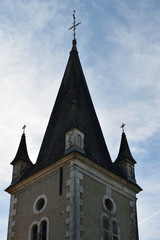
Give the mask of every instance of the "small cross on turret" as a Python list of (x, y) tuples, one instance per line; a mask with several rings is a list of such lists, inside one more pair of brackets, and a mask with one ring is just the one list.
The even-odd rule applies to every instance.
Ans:
[(25, 134), (25, 130), (26, 126), (25, 124), (22, 128), (23, 130), (23, 134)]
[(124, 133), (124, 128), (126, 124), (122, 123), (121, 127), (119, 128), (122, 128), (122, 133)]

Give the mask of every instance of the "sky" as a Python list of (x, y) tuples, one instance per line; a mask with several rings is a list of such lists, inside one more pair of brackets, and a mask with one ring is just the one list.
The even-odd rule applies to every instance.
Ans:
[(139, 236), (140, 240), (159, 240), (160, 232), (160, 160), (160, 66), (160, 0), (70, 0), (65, 1), (59, 0), (0, 0), (0, 135), (0, 240), (6, 240), (10, 197), (4, 190), (10, 184), (12, 176), (12, 167), (10, 163), (14, 158), (21, 138), (23, 124), (27, 125), (26, 132), (27, 145), (30, 158), (35, 163), (55, 99), (64, 73), (72, 43), (72, 31), (67, 30), (73, 24), (72, 11), (76, 9), (76, 21), (81, 23), (77, 28), (76, 36), (79, 55), (85, 76), (110, 154), (113, 161), (117, 158), (121, 136), (121, 124), (126, 123), (125, 131), (133, 157), (137, 161), (136, 168), (136, 176), (137, 182), (144, 190), (137, 195), (138, 199), (137, 206), (138, 210)]

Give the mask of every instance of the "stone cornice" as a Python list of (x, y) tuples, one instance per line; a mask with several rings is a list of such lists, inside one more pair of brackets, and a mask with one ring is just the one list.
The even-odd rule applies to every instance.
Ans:
[(54, 170), (62, 166), (66, 163), (71, 161), (74, 156), (72, 155), (74, 154), (70, 154), (61, 159), (57, 161), (45, 168), (23, 180), (19, 182), (9, 186), (5, 191), (11, 194), (15, 193), (18, 190), (28, 185), (36, 180), (41, 178), (52, 172)]
[(28, 185), (36, 180), (41, 178), (50, 173), (54, 170), (62, 166), (68, 162), (70, 162), (76, 159), (77, 160), (97, 171), (108, 177), (113, 180), (121, 184), (126, 187), (127, 187), (136, 193), (140, 192), (142, 189), (137, 185), (133, 184), (122, 178), (113, 173), (97, 164), (91, 160), (85, 157), (81, 154), (76, 152), (73, 152), (69, 154), (57, 161), (45, 168), (34, 174), (23, 180), (19, 182), (9, 186), (5, 191), (11, 194), (13, 194), (18, 190)]
[(138, 193), (143, 190), (138, 186), (139, 185), (133, 184), (117, 175), (106, 169), (102, 167), (96, 163), (85, 157), (78, 153), (75, 153), (75, 158), (79, 160), (79, 161), (92, 168), (93, 169), (94, 169), (101, 173), (105, 176), (107, 176), (111, 179), (117, 182), (126, 187), (127, 187), (136, 193)]

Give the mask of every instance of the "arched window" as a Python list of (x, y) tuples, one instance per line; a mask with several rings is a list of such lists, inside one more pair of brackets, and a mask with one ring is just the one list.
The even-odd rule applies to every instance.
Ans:
[(119, 239), (118, 234), (119, 236), (118, 231), (118, 226), (117, 221), (113, 220), (112, 221), (112, 236), (113, 240), (118, 240)]
[(38, 221), (34, 221), (31, 225), (29, 229), (29, 233), (28, 240), (49, 240), (49, 219), (47, 217), (43, 217)]
[(109, 227), (110, 223), (109, 219), (105, 216), (103, 218), (103, 240), (110, 240), (110, 225)]
[(40, 235), (41, 235), (40, 239), (43, 240), (47, 240), (47, 223), (44, 219), (41, 223), (40, 228)]
[(78, 134), (77, 139), (77, 145), (80, 149), (82, 144), (81, 142), (81, 138), (80, 134)]
[(101, 230), (101, 240), (120, 240), (120, 231), (118, 223), (115, 217), (113, 217), (103, 212), (100, 217), (101, 219), (100, 218)]
[(34, 224), (31, 230), (31, 240), (37, 240), (38, 232), (38, 227), (35, 223), (35, 226)]
[(133, 178), (135, 178), (134, 173), (134, 167), (131, 165), (129, 165), (128, 167), (129, 171), (128, 169), (128, 175)]

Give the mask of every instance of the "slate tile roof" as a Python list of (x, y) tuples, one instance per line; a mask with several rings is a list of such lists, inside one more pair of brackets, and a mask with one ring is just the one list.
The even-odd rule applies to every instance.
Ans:
[[(99, 122), (92, 102), (85, 78), (81, 65), (76, 46), (76, 42), (74, 39), (72, 48), (62, 81), (50, 118), (44, 137), (36, 163), (33, 165), (28, 165), (28, 167), (17, 181), (18, 182), (30, 176), (53, 163), (57, 161), (61, 158), (65, 156), (65, 134), (69, 129), (76, 128), (80, 129), (84, 134), (85, 138), (84, 143), (84, 153), (81, 153), (94, 162), (114, 173), (123, 178), (127, 180), (125, 175), (121, 168), (117, 165), (112, 162), (110, 155), (107, 148)], [(131, 155), (127, 141), (124, 135), (122, 142), (120, 150), (117, 161), (126, 154), (131, 159), (135, 161)], [(12, 162), (12, 165), (20, 155), (23, 155), (19, 149), (15, 158)], [(23, 147), (26, 153), (26, 160), (29, 159), (28, 154), (25, 149), (24, 136), (23, 137)], [(136, 183), (135, 185), (139, 187)]]
[(124, 160), (128, 159), (129, 160), (134, 164), (136, 164), (136, 162), (131, 153), (130, 150), (126, 136), (124, 132), (122, 134), (120, 146), (119, 152), (116, 160), (115, 163), (117, 163)]
[(26, 142), (26, 138), (24, 133), (23, 133), (21, 138), (19, 146), (16, 154), (15, 157), (11, 163), (13, 166), (14, 164), (15, 163), (20, 160), (24, 161), (30, 164), (31, 162), (31, 161), (28, 154)]

